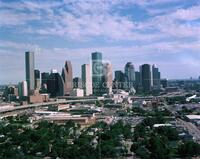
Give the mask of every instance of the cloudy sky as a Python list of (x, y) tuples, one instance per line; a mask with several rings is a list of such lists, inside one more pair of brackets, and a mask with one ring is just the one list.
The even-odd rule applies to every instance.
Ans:
[(74, 76), (80, 76), (81, 64), (86, 63), (90, 63), (91, 52), (98, 51), (103, 53), (104, 60), (112, 62), (114, 70), (122, 69), (128, 61), (132, 62), (137, 70), (139, 65), (143, 63), (157, 64), (161, 71), (163, 77), (171, 79), (197, 77), (200, 75), (200, 0), (53, 0), (0, 0), (0, 84), (16, 83), (25, 79), (25, 70), (24, 51), (31, 50), (35, 52), (36, 67), (42, 71), (49, 71), (53, 68), (61, 71), (63, 65), (66, 60), (71, 60), (74, 71)]

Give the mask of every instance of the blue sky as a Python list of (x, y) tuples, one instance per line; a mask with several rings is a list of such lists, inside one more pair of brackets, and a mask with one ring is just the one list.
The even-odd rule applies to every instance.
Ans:
[(61, 71), (64, 64), (65, 60), (71, 60), (74, 71), (74, 76), (80, 76), (81, 65), (85, 63), (90, 63), (91, 52), (98, 51), (103, 53), (104, 60), (110, 61), (113, 65), (114, 70), (123, 69), (126, 62), (131, 61), (137, 70), (139, 65), (144, 63), (157, 64), (161, 71), (163, 77), (171, 79), (180, 78), (198, 77), (200, 74), (200, 0), (0, 0), (0, 84), (16, 83), (25, 79), (25, 69), (24, 52), (30, 50), (35, 51), (36, 67), (42, 71), (49, 71), (53, 68)]

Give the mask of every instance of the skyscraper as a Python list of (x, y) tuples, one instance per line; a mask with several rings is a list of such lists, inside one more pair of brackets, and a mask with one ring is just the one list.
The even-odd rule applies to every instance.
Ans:
[(52, 97), (59, 96), (63, 96), (64, 94), (64, 83), (63, 79), (59, 73), (55, 70), (52, 70), (50, 75), (47, 81), (47, 86), (48, 94), (49, 92)]
[(142, 88), (140, 87), (142, 87), (141, 84), (142, 84), (141, 81), (141, 73), (138, 71), (136, 71), (135, 74), (135, 88), (138, 93)]
[(48, 80), (50, 74), (48, 72), (45, 72), (41, 73), (42, 86), (44, 84), (47, 84), (47, 80)]
[(152, 80), (151, 75), (151, 66), (148, 64), (142, 64), (144, 65), (140, 66), (141, 80), (143, 90), (145, 93), (149, 93), (151, 90), (151, 81), (152, 83), (151, 78)]
[(21, 81), (23, 82), (19, 82), (18, 86), (18, 90), (19, 92), (18, 93), (20, 98), (23, 97), (29, 96), (28, 95), (28, 91), (27, 82), (25, 81)]
[(62, 70), (62, 77), (64, 81), (64, 93), (65, 95), (69, 95), (73, 88), (73, 75), (71, 61), (66, 61), (65, 64), (64, 68)]
[(135, 85), (138, 86), (141, 82), (141, 76), (139, 71), (136, 71), (135, 74)]
[(134, 86), (135, 78), (135, 70), (133, 64), (130, 62), (128, 62), (125, 66), (125, 81), (127, 85), (127, 89), (129, 90)]
[(115, 70), (115, 80), (118, 81), (123, 81), (124, 79), (124, 74), (121, 70), (117, 70), (116, 72)]
[(34, 63), (34, 52), (27, 52), (25, 53), (25, 57), (26, 73), (26, 79), (28, 87), (28, 92), (29, 92), (35, 89), (35, 85), (34, 70), (34, 66), (35, 68)]
[(111, 63), (104, 63), (103, 66), (104, 71), (103, 72), (103, 82), (104, 82), (102, 86), (104, 87), (106, 93), (110, 94), (112, 91), (113, 77), (112, 71), (112, 67)]
[(166, 79), (161, 79), (160, 81), (163, 88), (169, 87), (168, 86), (168, 80)]
[(92, 52), (92, 78), (93, 90), (93, 94), (96, 95), (102, 95), (104, 92), (103, 87), (102, 89), (103, 79), (103, 70), (102, 57), (102, 53), (98, 52), (94, 52), (93, 54)]
[(40, 71), (38, 70), (34, 70), (35, 84), (35, 89), (40, 90), (41, 86), (40, 81)]
[(91, 68), (89, 64), (85, 64), (81, 66), (82, 70), (82, 85), (84, 90), (84, 94), (87, 96), (92, 95), (92, 79), (91, 72)]
[(123, 89), (124, 87), (125, 78), (124, 74), (121, 70), (117, 70), (116, 72), (115, 70), (115, 81), (114, 79), (115, 83), (115, 88), (119, 89)]
[(82, 89), (82, 79), (78, 77), (74, 77), (76, 78), (73, 78), (73, 88), (78, 88)]
[(160, 88), (160, 77), (161, 79), (160, 74), (158, 67), (155, 66), (157, 65), (153, 65), (152, 68), (152, 76), (153, 82), (153, 86), (157, 88)]

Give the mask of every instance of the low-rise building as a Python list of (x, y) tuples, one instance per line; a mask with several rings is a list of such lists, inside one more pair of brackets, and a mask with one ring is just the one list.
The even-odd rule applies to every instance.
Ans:
[(83, 127), (86, 127), (92, 125), (96, 122), (96, 118), (93, 114), (93, 116), (85, 116), (77, 115), (73, 115), (66, 113), (55, 113), (57, 114), (44, 115), (43, 118), (45, 120), (57, 123), (61, 123), (60, 124), (67, 122), (65, 121), (71, 121), (79, 124)]
[(39, 94), (39, 91), (37, 90), (33, 92), (33, 95), (30, 95), (28, 99), (29, 103), (37, 103), (48, 102), (49, 100), (49, 94)]
[(78, 89), (73, 89), (70, 94), (71, 96), (82, 97), (84, 96), (84, 90), (82, 89), (76, 88)]

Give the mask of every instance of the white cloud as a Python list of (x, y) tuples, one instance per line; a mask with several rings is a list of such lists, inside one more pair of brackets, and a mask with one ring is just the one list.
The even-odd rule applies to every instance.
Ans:
[(0, 26), (11, 25), (15, 25), (13, 26), (19, 25), (23, 25), (27, 23), (29, 21), (35, 20), (39, 20), (42, 18), (38, 15), (34, 14), (18, 13), (17, 13), (13, 11), (4, 10), (0, 10)]
[[(103, 37), (108, 40), (115, 40), (152, 41), (160, 40), (171, 36), (179, 38), (185, 37), (189, 37), (200, 34), (199, 26), (194, 26), (187, 23), (180, 23), (176, 20), (184, 20), (186, 21), (198, 19), (200, 16), (200, 6), (194, 6), (186, 9), (168, 10), (164, 10), (164, 15), (152, 17), (148, 20), (141, 22), (135, 22), (129, 17), (118, 14), (117, 10), (114, 10), (116, 6), (124, 7), (135, 4), (142, 6), (149, 12), (149, 6), (168, 3), (175, 3), (181, 0), (156, 0), (152, 1), (146, 0), (139, 1), (133, 0), (129, 1), (121, 0), (99, 0), (95, 1), (91, 0), (67, 0), (63, 2), (55, 1), (51, 3), (41, 1), (41, 2), (24, 1), (20, 3), (12, 2), (13, 6), (6, 3), (1, 3), (2, 5), (0, 8), (3, 8), (0, 13), (0, 25), (4, 26), (7, 25), (21, 25), (28, 24), (28, 22), (33, 20), (37, 22), (37, 27), (31, 26), (25, 27), (21, 30), (22, 32), (44, 35), (52, 35), (70, 38), (70, 39), (83, 40), (92, 39), (98, 37)], [(150, 29), (156, 30), (156, 32), (147, 31)], [(17, 6), (17, 5), (21, 6), (21, 10)], [(26, 9), (30, 12), (25, 12)], [(176, 31), (178, 27), (179, 32)]]
[(21, 50), (27, 49), (30, 50), (34, 50), (39, 47), (37, 46), (39, 45), (27, 43), (23, 43), (11, 41), (4, 40), (0, 40), (0, 48), (5, 48), (9, 50), (11, 49), (12, 50), (18, 50), (16, 51)]
[(170, 16), (174, 17), (175, 19), (184, 20), (188, 20), (186, 21), (200, 19), (200, 6), (198, 5), (196, 6), (194, 6), (187, 9), (179, 9)]
[[(195, 52), (198, 53), (200, 50), (200, 42), (187, 43), (175, 42), (165, 42), (153, 43), (146, 45), (134, 45), (131, 47), (119, 46), (99, 47), (77, 48), (78, 49), (66, 48), (56, 48), (52, 49), (41, 47), (35, 44), (22, 43), (10, 41), (0, 41), (0, 72), (3, 74), (7, 73), (6, 77), (14, 81), (9, 81), (11, 82), (23, 80), (25, 72), (24, 71), (25, 64), (24, 63), (24, 56), (25, 48), (28, 49), (34, 48), (31, 50), (35, 51), (40, 50), (35, 54), (36, 58), (36, 68), (38, 68), (42, 71), (50, 71), (50, 69), (54, 68), (60, 71), (64, 64), (64, 60), (71, 60), (73, 65), (75, 76), (80, 76), (80, 68), (82, 64), (86, 63), (90, 63), (91, 56), (91, 52), (98, 51), (102, 52), (105, 60), (110, 60), (113, 65), (114, 69), (122, 69), (127, 61), (131, 61), (136, 65), (136, 69), (141, 63), (149, 63), (151, 64), (156, 63), (161, 69), (162, 73), (164, 73), (164, 76), (172, 78), (176, 77), (182, 77), (183, 75), (181, 69), (178, 74), (174, 74), (170, 70), (174, 68), (178, 70), (184, 67), (187, 71), (187, 65), (191, 65), (188, 69), (197, 68), (199, 67), (198, 61), (200, 60), (200, 56), (197, 54), (195, 56)], [(184, 50), (191, 50), (190, 54), (185, 54)], [(13, 79), (13, 72), (19, 72)], [(6, 78), (1, 78), (0, 82), (5, 81)], [(195, 70), (194, 74), (198, 72)]]
[[(108, 39), (115, 40), (136, 40), (154, 38), (154, 34), (150, 34), (146, 35), (135, 32), (137, 28), (135, 23), (127, 17), (119, 15), (117, 12), (113, 12), (114, 7), (118, 5), (120, 6), (127, 5), (133, 3), (138, 3), (138, 1), (132, 1), (128, 2), (123, 0), (113, 0), (115, 1), (107, 0), (99, 0), (95, 1), (89, 0), (88, 1), (82, 0), (77, 1), (71, 0), (63, 2), (65, 3), (59, 2), (48, 3), (44, 2), (38, 2), (24, 1), (23, 3), (19, 3), (19, 6), (21, 6), (21, 10), (17, 7), (17, 3), (12, 4), (14, 6), (2, 5), (3, 10), (2, 11), (0, 23), (2, 26), (9, 25), (23, 25), (27, 23), (32, 20), (34, 20), (38, 23), (37, 28), (29, 26), (20, 31), (30, 33), (35, 33), (43, 35), (55, 35), (68, 37), (72, 39), (82, 40), (85, 39), (99, 37), (104, 37)], [(25, 12), (26, 9), (30, 12)], [(59, 9), (55, 7), (60, 7), (62, 5)], [(9, 9), (6, 7), (10, 7)], [(54, 11), (56, 8), (56, 12)]]
[[(6, 61), (11, 57), (16, 59), (20, 57), (21, 61), (13, 61), (13, 64), (23, 66), (22, 61), (24, 60), (23, 53), (28, 50), (32, 50), (38, 52), (37, 57), (37, 66), (43, 70), (48, 70), (55, 66), (58, 70), (62, 67), (64, 59), (70, 59), (76, 63), (76, 70), (80, 69), (80, 65), (84, 62), (88, 62), (90, 58), (90, 53), (94, 51), (100, 51), (104, 53), (104, 57), (113, 61), (116, 69), (123, 66), (126, 60), (133, 60), (138, 64), (144, 62), (154, 62), (160, 64), (165, 69), (168, 65), (176, 67), (179, 61), (181, 66), (195, 62), (193, 67), (197, 67), (197, 61), (199, 57), (195, 59), (192, 57), (187, 61), (185, 57), (180, 58), (182, 54), (191, 53), (191, 56), (197, 55), (200, 51), (200, 22), (196, 20), (200, 19), (200, 6), (198, 5), (182, 9), (181, 0), (104, 0), (73, 0), (53, 1), (50, 3), (47, 1), (31, 1), (25, 0), (16, 2), (0, 2), (0, 26), (4, 28), (10, 28), (14, 30), (19, 26), (21, 30), (18, 34), (31, 33), (30, 36), (47, 37), (46, 35), (50, 35), (56, 40), (61, 37), (74, 42), (80, 43), (84, 41), (85, 46), (82, 48), (66, 48), (65, 46), (52, 49), (43, 47), (43, 45), (24, 43), (15, 42), (3, 39), (5, 38), (0, 36), (0, 60), (1, 66), (6, 67)], [(135, 21), (129, 16), (135, 13), (131, 10), (125, 15), (120, 13), (118, 9), (125, 9), (132, 5), (137, 5), (146, 11), (150, 14), (148, 18), (140, 21)], [(100, 43), (93, 48), (91, 43), (99, 38), (105, 39), (104, 43), (109, 42), (113, 45), (106, 44), (107, 48)], [(168, 3), (173, 4), (178, 4), (166, 9), (157, 8), (156, 5), (163, 5)], [(171, 56), (175, 57), (174, 54), (177, 55), (177, 59), (171, 59), (176, 61), (170, 61), (167, 57)], [(156, 59), (151, 58), (152, 55)], [(122, 56), (123, 54), (123, 58), (118, 58)], [(183, 39), (187, 39), (185, 42)]]

